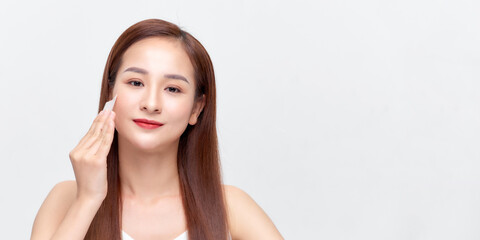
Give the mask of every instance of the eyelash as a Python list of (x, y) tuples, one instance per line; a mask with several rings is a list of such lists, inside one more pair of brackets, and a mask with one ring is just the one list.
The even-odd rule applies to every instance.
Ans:
[[(171, 91), (168, 92), (176, 93), (180, 93), (181, 92), (180, 89), (173, 87), (168, 87), (165, 89), (173, 90), (171, 89), (175, 90), (173, 92)], [(127, 83), (135, 87), (139, 87), (131, 84), (132, 83), (142, 83), (139, 81), (130, 81)]]

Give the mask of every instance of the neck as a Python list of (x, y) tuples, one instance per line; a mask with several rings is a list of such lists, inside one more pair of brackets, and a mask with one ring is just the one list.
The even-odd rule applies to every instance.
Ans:
[(169, 196), (176, 196), (180, 194), (179, 179), (177, 167), (177, 160), (178, 142), (157, 152), (146, 152), (134, 147), (124, 139), (118, 138), (119, 162), (120, 167), (119, 171), (122, 196), (126, 198), (139, 200), (149, 202), (153, 202), (158, 199)]

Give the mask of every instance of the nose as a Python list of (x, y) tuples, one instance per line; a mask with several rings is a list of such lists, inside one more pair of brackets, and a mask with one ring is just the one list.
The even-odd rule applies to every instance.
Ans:
[(160, 113), (161, 111), (161, 93), (160, 95), (157, 89), (152, 87), (147, 90), (144, 95), (143, 100), (140, 106), (142, 111), (145, 111), (149, 113)]

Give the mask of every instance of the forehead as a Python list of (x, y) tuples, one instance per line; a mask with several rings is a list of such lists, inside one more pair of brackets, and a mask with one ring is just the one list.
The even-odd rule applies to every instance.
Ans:
[(147, 69), (152, 74), (163, 74), (167, 73), (172, 74), (182, 74), (186, 75), (193, 80), (194, 70), (188, 55), (184, 49), (183, 45), (179, 40), (169, 37), (150, 37), (136, 42), (127, 49), (123, 55), (120, 68), (120, 72), (129, 67), (138, 67)]

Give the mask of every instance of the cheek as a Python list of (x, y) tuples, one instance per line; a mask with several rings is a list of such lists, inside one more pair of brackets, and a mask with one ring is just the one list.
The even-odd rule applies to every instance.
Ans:
[(165, 101), (163, 108), (163, 112), (168, 113), (168, 116), (179, 121), (186, 122), (190, 116), (192, 107), (192, 103), (187, 99), (175, 99), (177, 100)]
[(133, 94), (129, 94), (126, 92), (121, 92), (117, 93), (117, 99), (115, 104), (113, 110), (116, 114), (115, 124), (116, 122), (127, 117), (132, 117), (131, 114), (133, 108), (134, 110), (134, 106), (131, 104), (138, 102), (138, 99)]

